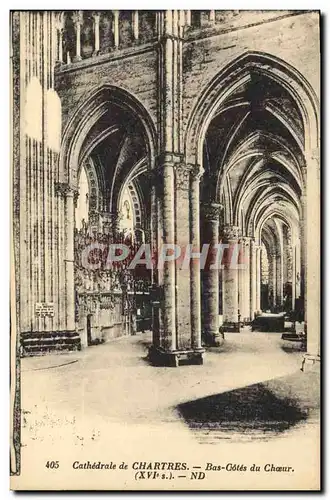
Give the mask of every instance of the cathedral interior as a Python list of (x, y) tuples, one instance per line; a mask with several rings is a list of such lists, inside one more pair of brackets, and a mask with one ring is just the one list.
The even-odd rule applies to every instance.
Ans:
[[(136, 482), (136, 470), (98, 471), (77, 470), (90, 462), (163, 460), (167, 463), (186, 460), (191, 474), (207, 475), (201, 487), (250, 490), (263, 480), (269, 490), (317, 489), (320, 433), (320, 169), (320, 15), (319, 11), (285, 10), (118, 10), (12, 11), (11, 15), (12, 141), (12, 238), (11, 329), (12, 369), (11, 471), (23, 489), (134, 489), (199, 488), (184, 475), (173, 482)], [(235, 475), (244, 459), (265, 465), (259, 473)], [(47, 470), (46, 461), (61, 465), (57, 470)], [(224, 461), (218, 480), (213, 468)]]
[[(205, 350), (218, 349), (219, 360), (228, 334), (261, 330), (280, 332), (285, 339), (302, 343), (303, 366), (313, 366), (320, 358), (319, 280), (320, 276), (319, 151), (319, 14), (309, 11), (189, 11), (110, 11), (15, 12), (12, 17), (13, 131), (13, 212), (19, 352), (21, 356), (80, 350), (122, 337), (152, 331), (149, 359), (155, 365), (203, 364)], [(106, 253), (94, 253), (96, 268), (85, 268), (81, 257), (86, 247), (93, 245), (126, 244), (132, 252), (147, 243), (155, 253), (162, 244), (190, 245), (200, 250), (203, 244), (239, 245), (242, 266), (200, 270), (193, 262), (185, 269), (179, 261), (167, 260), (162, 270), (139, 265), (132, 271), (124, 262), (110, 269), (105, 267)]]

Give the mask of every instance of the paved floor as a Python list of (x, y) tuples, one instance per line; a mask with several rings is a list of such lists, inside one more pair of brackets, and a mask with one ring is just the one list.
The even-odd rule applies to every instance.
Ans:
[[(63, 445), (69, 454), (82, 449), (91, 453), (114, 449), (120, 450), (123, 461), (130, 448), (141, 449), (141, 453), (156, 444), (160, 453), (173, 453), (173, 443), (179, 443), (181, 448), (196, 450), (201, 443), (207, 446), (228, 445), (228, 441), (234, 441), (243, 447), (247, 435), (246, 428), (220, 435), (212, 434), (212, 424), (204, 431), (204, 436), (196, 432), (184, 405), (206, 398), (216, 397), (217, 408), (225, 409), (232, 426), (238, 418), (229, 411), (230, 404), (237, 405), (237, 390), (256, 388), (239, 396), (243, 409), (245, 396), (251, 401), (252, 409), (247, 417), (253, 420), (253, 401), (260, 400), (260, 388), (262, 383), (262, 397), (274, 397), (290, 402), (297, 400), (304, 412), (303, 418), (284, 428), (282, 432), (267, 433), (267, 439), (277, 441), (279, 457), (287, 447), (281, 444), (284, 437), (286, 443), (309, 442), (315, 439), (318, 433), (317, 392), (318, 383), (314, 376), (300, 372), (302, 354), (295, 344), (285, 343), (277, 333), (253, 333), (248, 328), (240, 333), (227, 334), (225, 343), (220, 352), (206, 352), (204, 365), (172, 368), (150, 366), (145, 358), (151, 338), (149, 333), (117, 339), (102, 345), (90, 347), (80, 352), (22, 359), (22, 402), (23, 414), (22, 437), (23, 448), (35, 449), (36, 455), (41, 448)], [(227, 399), (225, 405), (219, 396), (230, 393), (234, 399)], [(259, 435), (265, 436), (261, 428)]]

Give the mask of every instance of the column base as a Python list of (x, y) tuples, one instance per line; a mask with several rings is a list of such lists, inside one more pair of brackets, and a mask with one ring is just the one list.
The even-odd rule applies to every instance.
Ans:
[(202, 348), (182, 350), (169, 351), (159, 347), (150, 346), (148, 354), (148, 357), (151, 363), (155, 366), (162, 366), (177, 367), (181, 365), (203, 365), (203, 353), (206, 351)]
[(203, 336), (204, 343), (205, 347), (217, 347), (221, 346), (224, 342), (224, 336), (223, 332), (217, 332), (216, 334), (214, 333), (205, 332)]
[(320, 362), (321, 360), (319, 355), (315, 355), (306, 353), (303, 356), (301, 371), (306, 372), (312, 371), (316, 371), (320, 369)]
[(233, 332), (237, 333), (240, 332), (240, 323), (238, 322), (229, 322), (227, 321), (223, 323), (222, 328), (224, 332)]

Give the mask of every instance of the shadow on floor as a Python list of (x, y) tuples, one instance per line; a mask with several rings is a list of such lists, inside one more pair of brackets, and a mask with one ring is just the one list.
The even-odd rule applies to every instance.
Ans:
[(316, 416), (319, 405), (318, 382), (300, 373), (252, 385), (223, 393), (217, 394), (178, 405), (177, 409), (180, 415), (201, 442), (215, 442), (220, 439), (240, 441), (249, 441), (253, 439), (266, 440), (278, 435), (301, 423), (306, 422), (311, 415)]

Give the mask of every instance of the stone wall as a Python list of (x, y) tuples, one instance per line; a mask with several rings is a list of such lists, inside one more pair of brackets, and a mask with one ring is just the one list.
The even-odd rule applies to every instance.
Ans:
[[(218, 23), (198, 28), (194, 27), (186, 28), (183, 40), (182, 69), (182, 125), (184, 131), (190, 114), (202, 92), (217, 74), (238, 57), (247, 52), (258, 52), (262, 54), (273, 55), (291, 65), (303, 75), (319, 97), (319, 47), (318, 43), (319, 19), (318, 12), (305, 12), (265, 11), (255, 12), (243, 11), (229, 20), (223, 19), (217, 14)], [(93, 87), (99, 87), (106, 84), (119, 86), (131, 93), (139, 99), (149, 113), (154, 123), (159, 122), (157, 114), (159, 90), (158, 59), (158, 42), (127, 48), (67, 65), (61, 64), (56, 73), (55, 87), (61, 98), (62, 108), (62, 121), (63, 129), (77, 107), (78, 103), (82, 103)]]

